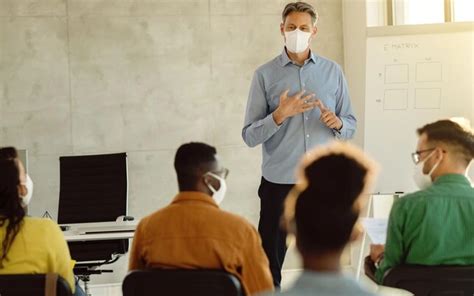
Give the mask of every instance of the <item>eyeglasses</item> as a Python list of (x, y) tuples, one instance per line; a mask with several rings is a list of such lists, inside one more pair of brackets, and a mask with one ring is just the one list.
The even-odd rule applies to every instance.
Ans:
[(211, 173), (215, 174), (215, 175), (219, 176), (224, 179), (226, 179), (229, 173), (229, 169), (225, 168), (220, 169), (222, 170), (210, 172)]
[(432, 151), (436, 149), (437, 148), (431, 148), (429, 149), (428, 149), (416, 151), (415, 152), (411, 154), (414, 164), (418, 164), (420, 162), (421, 154), (424, 153)]

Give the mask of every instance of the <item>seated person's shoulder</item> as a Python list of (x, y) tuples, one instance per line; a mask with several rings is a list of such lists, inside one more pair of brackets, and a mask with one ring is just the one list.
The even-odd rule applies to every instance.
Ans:
[(61, 230), (56, 222), (52, 220), (47, 218), (29, 217), (25, 217), (24, 219), (24, 223), (25, 231), (34, 233), (35, 234), (41, 234), (42, 236), (49, 235), (56, 235), (61, 232)]
[(26, 225), (33, 228), (52, 229), (59, 229), (59, 225), (54, 221), (48, 218), (30, 217), (25, 217), (24, 220), (25, 225)]
[(422, 202), (424, 202), (428, 196), (432, 195), (432, 194), (429, 189), (425, 190), (422, 190), (407, 194), (400, 198), (395, 201), (394, 205), (401, 206), (409, 206), (410, 204), (414, 204)]
[(330, 69), (337, 72), (341, 73), (343, 72), (341, 66), (336, 62), (328, 58), (318, 55), (316, 55), (316, 59), (318, 64), (325, 68)]
[(221, 220), (229, 229), (238, 230), (241, 232), (244, 232), (249, 234), (252, 233), (256, 233), (255, 227), (246, 219), (245, 218), (233, 213), (222, 210), (220, 210), (216, 213), (219, 215), (219, 220)]

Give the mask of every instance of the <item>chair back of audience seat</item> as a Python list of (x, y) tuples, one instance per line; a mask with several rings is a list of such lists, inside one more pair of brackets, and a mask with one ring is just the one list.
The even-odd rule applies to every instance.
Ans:
[(400, 265), (390, 270), (385, 276), (382, 285), (396, 288), (400, 288), (412, 292), (416, 296), (474, 296), (474, 266), (431, 266), (409, 265)]
[(72, 292), (66, 280), (56, 274), (16, 274), (14, 275), (0, 275), (0, 296), (31, 296), (33, 295), (38, 296), (71, 296)]
[(190, 269), (153, 269), (149, 270), (141, 270), (131, 271), (125, 278), (122, 286), (123, 296), (160, 296), (164, 295), (183, 296), (244, 296), (244, 294), (240, 281), (233, 275), (224, 271), (218, 270)]

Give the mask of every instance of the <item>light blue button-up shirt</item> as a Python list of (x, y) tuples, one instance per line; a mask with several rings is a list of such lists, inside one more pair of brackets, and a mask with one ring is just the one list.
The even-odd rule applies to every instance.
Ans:
[[(312, 296), (316, 295), (321, 296), (376, 296), (376, 295), (364, 289), (354, 280), (341, 274), (325, 272), (316, 272), (305, 270), (290, 289), (276, 295), (283, 296)], [(264, 293), (259, 296), (270, 296), (275, 295), (272, 293)]]
[[(339, 65), (332, 61), (316, 55), (312, 51), (303, 66), (299, 66), (290, 60), (285, 49), (282, 54), (257, 69), (252, 80), (247, 106), (244, 125), (242, 132), (243, 139), (248, 146), (253, 147), (262, 144), (263, 161), (262, 166), (262, 174), (265, 179), (271, 182), (281, 184), (294, 184), (296, 179), (295, 170), (302, 156), (316, 146), (325, 144), (335, 139), (347, 140), (353, 137), (356, 127), (356, 119), (352, 111), (351, 104), (346, 81)], [(341, 119), (343, 126), (340, 131), (332, 130), (319, 120), (321, 112), (318, 107), (287, 119), (279, 126), (275, 123), (272, 114), (279, 105), (280, 95), (285, 89), (290, 89), (289, 96), (294, 95), (301, 90), (305, 90), (309, 93), (314, 93), (316, 98), (321, 100), (325, 106), (333, 112)]]

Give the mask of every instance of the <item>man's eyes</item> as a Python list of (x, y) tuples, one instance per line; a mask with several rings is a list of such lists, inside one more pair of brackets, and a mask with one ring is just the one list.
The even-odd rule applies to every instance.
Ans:
[[(302, 27), (298, 29), (300, 29), (300, 30), (305, 32), (309, 32), (309, 28), (307, 27)], [(297, 28), (294, 26), (288, 26), (287, 29), (289, 31), (293, 31)]]

